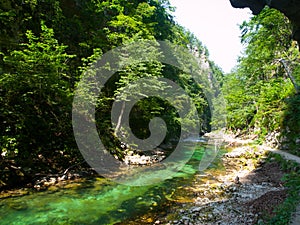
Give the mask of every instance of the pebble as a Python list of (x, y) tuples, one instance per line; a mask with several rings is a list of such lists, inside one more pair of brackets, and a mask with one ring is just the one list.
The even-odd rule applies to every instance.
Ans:
[(190, 221), (190, 218), (186, 216), (184, 216), (180, 219)]

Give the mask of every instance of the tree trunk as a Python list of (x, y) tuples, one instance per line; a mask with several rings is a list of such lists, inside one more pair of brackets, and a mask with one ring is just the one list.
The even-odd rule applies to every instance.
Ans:
[(122, 120), (123, 115), (125, 110), (125, 101), (123, 101), (122, 104), (121, 110), (119, 115), (117, 125), (116, 123), (116, 128), (114, 132), (114, 135), (117, 137), (119, 131), (121, 126)]
[(288, 65), (287, 61), (283, 59), (280, 59), (279, 61), (283, 66), (285, 70), (287, 75), (291, 81), (295, 89), (297, 95), (298, 94), (300, 93), (300, 89), (296, 82), (295, 78), (293, 77), (292, 72)]

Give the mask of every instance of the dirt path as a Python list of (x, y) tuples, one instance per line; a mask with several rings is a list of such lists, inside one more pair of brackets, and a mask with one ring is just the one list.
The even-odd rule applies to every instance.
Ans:
[(300, 157), (294, 155), (284, 151), (270, 148), (266, 146), (262, 146), (261, 149), (263, 149), (267, 151), (270, 151), (274, 153), (278, 154), (282, 156), (287, 160), (291, 160), (297, 162), (299, 165), (300, 163)]
[[(261, 145), (259, 148), (260, 150), (265, 151), (270, 151), (274, 153), (279, 154), (284, 157), (284, 158), (288, 160), (292, 160), (300, 164), (300, 157), (294, 155), (284, 151), (276, 149), (271, 148), (265, 145)], [(241, 139), (235, 138), (229, 135), (224, 135), (224, 138), (225, 142), (230, 143), (227, 145), (246, 145), (254, 142), (253, 140), (249, 139)]]
[(299, 225), (300, 223), (300, 203), (297, 208), (295, 213), (294, 214), (291, 222), (290, 225)]

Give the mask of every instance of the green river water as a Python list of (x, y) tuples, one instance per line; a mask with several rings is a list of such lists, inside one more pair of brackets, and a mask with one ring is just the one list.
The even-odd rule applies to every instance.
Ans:
[(106, 224), (117, 224), (115, 223), (125, 224), (129, 221), (149, 213), (154, 215), (158, 214), (177, 203), (171, 199), (176, 195), (176, 197), (187, 196), (183, 191), (184, 187), (192, 185), (194, 179), (197, 173), (199, 176), (198, 167), (204, 151), (203, 144), (199, 143), (191, 159), (175, 176), (160, 183), (146, 186), (130, 186), (114, 183), (104, 178), (95, 178), (82, 183), (72, 184), (72, 187), (59, 189), (54, 191), (46, 191), (33, 193), (20, 197), (13, 197), (0, 199), (0, 225), (59, 224), (93, 224), (97, 225)]

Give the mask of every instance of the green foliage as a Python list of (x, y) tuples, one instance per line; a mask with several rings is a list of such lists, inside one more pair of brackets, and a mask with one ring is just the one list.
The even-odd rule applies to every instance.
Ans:
[[(253, 17), (249, 22), (245, 22), (241, 25), (242, 35), (241, 41), (246, 45), (245, 51), (243, 56), (239, 58), (239, 63), (236, 69), (232, 74), (228, 74), (224, 80), (223, 90), (227, 101), (228, 119), (228, 129), (235, 131), (248, 131), (255, 132), (262, 139), (267, 135), (273, 132), (282, 132), (285, 128), (289, 120), (287, 115), (297, 107), (296, 103), (292, 105), (287, 104), (286, 99), (291, 98), (297, 90), (297, 86), (294, 81), (299, 79), (298, 71), (299, 65), (299, 53), (296, 43), (292, 41), (290, 36), (291, 30), (291, 25), (286, 17), (279, 12), (273, 9), (266, 8), (258, 15)], [(295, 114), (293, 119), (294, 123), (299, 118)], [(295, 126), (289, 123), (289, 126), (293, 127)]]
[[(126, 102), (138, 101), (131, 111), (129, 120), (130, 128), (136, 136), (142, 139), (146, 139), (150, 136), (149, 123), (153, 118), (158, 117), (163, 118), (168, 127), (165, 142), (169, 142), (170, 139), (177, 139), (180, 135), (180, 126), (183, 122), (190, 125), (190, 127), (194, 127), (196, 123), (192, 118), (193, 113), (198, 113), (200, 118), (201, 117), (207, 104), (207, 102), (203, 95), (202, 87), (193, 80), (191, 76), (169, 65), (162, 64), (159, 60), (161, 54), (155, 46), (150, 46), (133, 49), (123, 49), (118, 55), (118, 62), (121, 68), (107, 83), (101, 91), (103, 93), (98, 101), (99, 107), (97, 107), (97, 127), (102, 135), (102, 140), (106, 142), (106, 146), (110, 146), (111, 151), (114, 152), (122, 146), (113, 138), (118, 133), (126, 137), (129, 131), (125, 130), (120, 130), (119, 126), (124, 119), (122, 110), (118, 118), (118, 123), (113, 125), (117, 127), (115, 131), (112, 130), (110, 118), (105, 115), (110, 115), (112, 102), (119, 102), (124, 101), (122, 107), (126, 108)], [(178, 114), (173, 106), (175, 105), (183, 110), (188, 99), (180, 93), (174, 96), (174, 102), (168, 102), (163, 99), (151, 95), (154, 89), (158, 93), (173, 93), (174, 89), (158, 78), (166, 78), (173, 81), (183, 88), (186, 92), (192, 98), (197, 109), (197, 112), (192, 112), (183, 120)], [(139, 56), (147, 55), (152, 60), (143, 62)], [(128, 52), (135, 52), (134, 56), (128, 56)], [(142, 78), (147, 78), (147, 80), (144, 79), (142, 83), (137, 83)], [(106, 135), (110, 133), (110, 138)], [(115, 142), (115, 146), (110, 144)], [(205, 130), (208, 127), (203, 126)]]
[(276, 131), (280, 129), (282, 117), (283, 112), (286, 110), (286, 106), (284, 103), (284, 99), (288, 97), (291, 93), (293, 88), (291, 83), (283, 79), (277, 78), (279, 79), (273, 79), (268, 82), (261, 85), (260, 89), (261, 93), (260, 92), (259, 98), (255, 104), (257, 109), (256, 113), (253, 119), (255, 120), (255, 126), (258, 128), (263, 128), (268, 131)]
[[(66, 1), (58, 0), (5, 0), (0, 2), (0, 120), (0, 149), (1, 155), (0, 172), (12, 162), (17, 166), (31, 168), (32, 173), (42, 171), (41, 164), (46, 164), (47, 170), (61, 170), (80, 158), (79, 152), (76, 148), (71, 125), (72, 99), (78, 80), (84, 76), (93, 75), (94, 71), (88, 71), (101, 56), (115, 47), (138, 40), (168, 40), (191, 51), (205, 69), (196, 72), (209, 77), (211, 72), (217, 75), (219, 81), (223, 79), (222, 71), (211, 61), (204, 63), (208, 56), (208, 51), (194, 35), (173, 21), (172, 8), (168, 0), (129, 1), (123, 0), (70, 0)], [(207, 85), (201, 84), (189, 74), (171, 66), (162, 64), (158, 59), (161, 53), (154, 48), (142, 49), (135, 49), (135, 51), (150, 51), (157, 60), (141, 62), (127, 57), (126, 53), (119, 54), (117, 62), (128, 64), (111, 77), (103, 87), (99, 96), (86, 95), (86, 100), (97, 102), (96, 115), (97, 125), (102, 141), (114, 155), (121, 159), (124, 155), (121, 143), (117, 139), (111, 125), (111, 110), (114, 100), (127, 100), (132, 93), (142, 92), (141, 88), (137, 90), (134, 82), (142, 78), (151, 78), (152, 82), (144, 83), (143, 90), (153, 88), (162, 92), (167, 91), (169, 87), (158, 78), (167, 78), (177, 83), (192, 99), (202, 123), (202, 132), (210, 131), (210, 111), (205, 94)], [(145, 94), (144, 98), (135, 105), (130, 115), (133, 132), (140, 138), (147, 138), (150, 134), (148, 125), (153, 117), (162, 117), (168, 126), (168, 131), (166, 141), (179, 136), (182, 122), (176, 110), (170, 102)], [(186, 97), (178, 94), (175, 104), (183, 108)], [(194, 127), (195, 123), (189, 114), (185, 121)], [(185, 69), (189, 71), (188, 62), (182, 62)], [(0, 184), (4, 183), (0, 174)], [(86, 84), (86, 88), (93, 88)]]
[(287, 148), (290, 152), (299, 156), (300, 155), (299, 148), (299, 144), (300, 138), (299, 140), (300, 126), (300, 98), (299, 93), (298, 95), (292, 96), (286, 99), (286, 103), (287, 105), (286, 110), (283, 115), (282, 128), (282, 135), (286, 137), (282, 142), (282, 147)]
[(1, 146), (2, 154), (8, 156), (12, 153), (18, 154), (19, 157), (28, 157), (32, 154), (36, 154), (40, 153), (47, 154), (55, 149), (65, 148), (68, 144), (70, 128), (70, 117), (67, 113), (70, 108), (72, 99), (67, 71), (68, 67), (66, 61), (74, 56), (65, 53), (66, 46), (59, 44), (57, 40), (53, 38), (54, 34), (52, 30), (42, 23), (41, 28), (42, 32), (40, 37), (36, 37), (32, 31), (25, 32), (29, 42), (21, 44), (21, 50), (14, 50), (4, 57), (4, 62), (9, 70), (2, 74), (0, 78), (1, 96), (1, 115), (3, 123), (1, 126)]
[(250, 126), (251, 126), (251, 122), (255, 111), (254, 101), (253, 96), (249, 95), (249, 92), (245, 91), (244, 85), (245, 79), (242, 79), (233, 73), (234, 74), (228, 74), (224, 79), (223, 92), (225, 97), (227, 101), (227, 125), (228, 129), (236, 131), (239, 130), (243, 130)]

